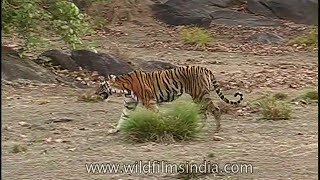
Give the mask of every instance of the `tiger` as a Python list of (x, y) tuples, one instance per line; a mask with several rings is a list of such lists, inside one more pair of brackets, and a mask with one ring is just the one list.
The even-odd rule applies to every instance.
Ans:
[(115, 132), (119, 132), (123, 123), (125, 122), (130, 112), (134, 111), (140, 102), (145, 108), (155, 111), (158, 111), (157, 105), (163, 102), (172, 102), (183, 94), (187, 94), (191, 96), (194, 102), (203, 104), (203, 108), (204, 112), (211, 112), (215, 119), (216, 123), (216, 128), (215, 132), (219, 132), (221, 128), (220, 119), (221, 121), (221, 113), (219, 107), (213, 103), (210, 93), (211, 91), (215, 91), (222, 101), (228, 104), (239, 105), (243, 99), (243, 94), (240, 92), (235, 92), (234, 97), (239, 96), (239, 100), (235, 101), (230, 100), (223, 94), (218, 85), (215, 77), (212, 71), (205, 67), (188, 65), (190, 66), (181, 66), (177, 68), (153, 71), (134, 70), (134, 71), (118, 76), (110, 75), (101, 82), (96, 90), (96, 94), (106, 99), (113, 94), (124, 94), (124, 108), (116, 128)]

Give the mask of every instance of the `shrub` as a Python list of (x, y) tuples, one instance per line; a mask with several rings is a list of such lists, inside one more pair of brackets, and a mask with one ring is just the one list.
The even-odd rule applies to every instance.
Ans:
[(305, 44), (309, 46), (316, 46), (317, 48), (318, 44), (318, 28), (316, 27), (314, 28), (306, 35), (299, 36), (295, 38), (291, 41), (292, 43), (301, 44)]
[(274, 94), (273, 97), (277, 100), (284, 100), (288, 98), (288, 94), (282, 93), (283, 92), (278, 92)]
[(82, 44), (81, 36), (88, 32), (88, 25), (85, 17), (74, 3), (63, 0), (53, 0), (49, 1), (39, 0), (3, 0), (1, 9), (2, 21), (2, 27), (3, 33), (11, 35), (16, 33), (24, 39), (24, 50), (32, 50), (48, 42), (44, 42), (43, 39), (50, 37), (54, 34), (60, 36), (63, 41), (73, 49)]
[(198, 46), (204, 46), (211, 42), (212, 40), (212, 39), (209, 34), (207, 30), (197, 27), (191, 27), (189, 28), (185, 28), (181, 30), (181, 34), (182, 38), (186, 43), (195, 44)]
[(27, 148), (23, 146), (19, 145), (17, 145), (17, 144), (13, 146), (11, 151), (9, 152), (14, 153), (26, 152)]
[(200, 114), (200, 107), (192, 102), (190, 102), (183, 100), (177, 100), (165, 107), (160, 107), (159, 112), (157, 113), (147, 109), (138, 107), (135, 111), (130, 114), (127, 121), (123, 125), (121, 129), (126, 139), (133, 140), (139, 142), (149, 141), (160, 142), (171, 142), (175, 141), (188, 140), (196, 137), (200, 130), (199, 126)]
[(307, 90), (304, 95), (305, 100), (306, 99), (313, 100), (318, 100), (318, 90), (316, 89), (312, 90)]
[(279, 120), (283, 119), (285, 120), (290, 119), (291, 110), (289, 106), (285, 102), (277, 101), (275, 98), (269, 97), (262, 100), (260, 106), (261, 104), (262, 113), (265, 119), (274, 120)]

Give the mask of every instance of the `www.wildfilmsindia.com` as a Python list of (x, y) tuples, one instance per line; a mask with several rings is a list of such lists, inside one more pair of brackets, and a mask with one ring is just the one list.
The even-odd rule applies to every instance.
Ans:
[(156, 161), (158, 160), (150, 161), (143, 161), (139, 160), (141, 161), (136, 161), (132, 163), (111, 163), (113, 162), (105, 163), (86, 163), (85, 166), (87, 173), (92, 174), (151, 174), (164, 173), (168, 174), (183, 173), (203, 173), (208, 174), (206, 173), (223, 174), (234, 174), (239, 173), (246, 174), (253, 173), (253, 165), (249, 163), (227, 163), (220, 165), (216, 163), (212, 163), (209, 161), (204, 160), (203, 162), (199, 163), (186, 162), (184, 163), (172, 163), (165, 161)]

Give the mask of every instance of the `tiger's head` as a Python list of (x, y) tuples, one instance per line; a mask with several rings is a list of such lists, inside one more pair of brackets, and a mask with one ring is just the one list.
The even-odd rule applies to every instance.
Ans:
[(115, 94), (128, 94), (129, 92), (123, 80), (120, 78), (114, 75), (109, 75), (108, 78), (101, 80), (95, 93), (96, 94), (103, 97), (105, 99), (107, 99), (110, 95)]

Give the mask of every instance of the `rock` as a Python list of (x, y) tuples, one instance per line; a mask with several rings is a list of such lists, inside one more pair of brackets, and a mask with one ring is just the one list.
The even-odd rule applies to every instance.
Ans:
[(61, 118), (59, 119), (50, 119), (45, 121), (46, 124), (55, 123), (64, 123), (73, 121), (75, 119), (65, 118)]
[(218, 24), (229, 25), (238, 26), (238, 25), (251, 27), (266, 26), (278, 26), (282, 23), (279, 21), (268, 18), (255, 16), (251, 14), (248, 14), (234, 11), (226, 9), (220, 9), (222, 10), (217, 10), (210, 13), (210, 15), (212, 18), (212, 23), (214, 24)]
[(285, 42), (285, 41), (286, 40), (281, 37), (275, 34), (269, 33), (257, 33), (252, 35), (247, 38), (248, 41), (254, 41), (264, 43), (280, 43), (278, 44)]
[(84, 10), (90, 7), (91, 3), (90, 1), (86, 0), (72, 0), (72, 1), (79, 9)]
[(225, 139), (219, 136), (213, 136), (213, 141), (223, 141)]
[(266, 17), (279, 18), (293, 21), (293, 22), (305, 24), (310, 24), (317, 25), (318, 23), (318, 0), (248, 0), (246, 9), (250, 12), (256, 14), (266, 16)]
[(212, 5), (224, 8), (229, 7), (233, 5), (240, 4), (244, 3), (244, 0), (213, 0), (215, 1), (210, 1), (210, 3), (213, 3), (208, 5)]
[(77, 70), (79, 65), (78, 66), (75, 62), (69, 55), (65, 54), (58, 50), (49, 50), (42, 53), (39, 58), (41, 58), (43, 56), (50, 58), (53, 65), (55, 66), (59, 66), (62, 68), (60, 69)]
[(43, 67), (37, 64), (30, 59), (25, 57), (21, 58), (19, 57), (18, 53), (10, 48), (3, 46), (2, 47), (1, 57), (2, 59), (1, 63), (2, 67), (1, 66), (2, 74), (2, 79), (9, 81), (15, 81), (24, 79), (28, 80), (41, 82), (44, 83), (51, 83), (56, 82), (56, 76), (52, 73)]
[(220, 8), (228, 6), (233, 3), (240, 1), (240, 0), (229, 1), (225, 0), (216, 1), (206, 0), (169, 0), (162, 4), (155, 4), (151, 6), (154, 13), (155, 17), (164, 22), (171, 25), (194, 25), (204, 27), (208, 27), (212, 23), (216, 24), (231, 25), (255, 26), (275, 26), (280, 25), (280, 22), (269, 18), (262, 17), (258, 17), (251, 14), (247, 14), (230, 10), (231, 9)]
[(75, 62), (77, 64), (83, 68), (92, 71), (97, 71), (100, 75), (107, 76), (110, 74), (119, 75), (127, 73), (133, 70), (133, 67), (125, 61), (119, 60), (112, 56), (104, 53), (95, 53), (90, 51), (84, 50), (75, 50), (77, 51), (73, 51), (71, 57)]
[(138, 69), (144, 70), (148, 70), (151, 71), (158, 70), (169, 69), (176, 68), (177, 66), (172, 64), (168, 62), (158, 61), (145, 61), (141, 63), (140, 63), (138, 67)]
[(150, 7), (154, 13), (155, 17), (164, 22), (171, 25), (194, 25), (202, 27), (207, 27), (209, 26), (211, 22), (211, 18), (208, 12), (210, 12), (213, 8), (217, 8), (218, 7), (211, 6), (207, 6), (207, 4), (210, 4), (211, 0), (203, 0), (199, 1), (195, 0), (187, 0), (189, 1), (181, 0), (168, 0), (168, 1), (162, 4), (154, 4)]
[(30, 125), (26, 122), (22, 121), (18, 123), (20, 126), (25, 127), (29, 127)]

